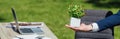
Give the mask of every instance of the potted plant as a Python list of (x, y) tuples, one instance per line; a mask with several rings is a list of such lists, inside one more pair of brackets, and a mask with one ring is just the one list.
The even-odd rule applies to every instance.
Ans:
[(70, 26), (75, 27), (79, 27), (80, 26), (81, 18), (82, 17), (85, 15), (84, 11), (82, 7), (78, 5), (71, 5), (70, 7), (69, 5), (68, 12), (71, 18), (70, 19)]

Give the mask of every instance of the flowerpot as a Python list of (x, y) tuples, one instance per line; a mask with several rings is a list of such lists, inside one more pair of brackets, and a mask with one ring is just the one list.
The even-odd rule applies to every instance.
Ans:
[(81, 22), (81, 20), (82, 19), (78, 18), (71, 17), (70, 20), (70, 26), (75, 27), (79, 27)]

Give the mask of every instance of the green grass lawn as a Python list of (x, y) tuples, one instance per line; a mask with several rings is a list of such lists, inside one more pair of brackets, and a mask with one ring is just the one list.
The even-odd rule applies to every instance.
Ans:
[[(118, 8), (114, 8), (110, 7), (112, 8), (101, 7), (97, 7), (92, 4), (88, 3), (83, 2), (85, 1), (79, 0), (0, 0), (0, 22), (12, 22), (13, 20), (11, 9), (11, 7), (15, 8), (17, 15), (19, 21), (26, 22), (45, 22), (47, 25), (55, 34), (59, 39), (74, 39), (74, 32), (71, 30), (65, 27), (65, 24), (69, 24), (69, 16), (67, 12), (67, 9), (70, 4), (79, 4), (84, 5), (84, 8), (87, 9), (98, 9), (111, 10), (115, 13), (120, 9)], [(120, 31), (120, 27), (116, 27), (115, 30), (115, 37), (116, 39), (120, 39), (120, 33), (119, 35)]]

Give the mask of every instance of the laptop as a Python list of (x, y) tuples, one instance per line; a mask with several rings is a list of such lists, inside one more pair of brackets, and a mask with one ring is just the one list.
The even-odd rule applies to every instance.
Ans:
[(15, 31), (18, 32), (23, 35), (33, 34), (37, 34), (41, 35), (45, 33), (43, 31), (42, 28), (38, 25), (25, 25), (27, 26), (23, 25), (25, 26), (20, 25), (20, 23), (18, 23), (18, 22), (15, 10), (13, 9), (15, 8), (11, 8), (14, 19), (15, 23), (13, 26), (15, 26)]

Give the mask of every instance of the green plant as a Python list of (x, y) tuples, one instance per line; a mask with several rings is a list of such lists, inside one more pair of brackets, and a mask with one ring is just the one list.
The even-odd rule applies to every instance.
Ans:
[(84, 16), (85, 15), (84, 11), (82, 7), (77, 5), (71, 5), (70, 7), (69, 5), (68, 12), (71, 17), (80, 18)]

